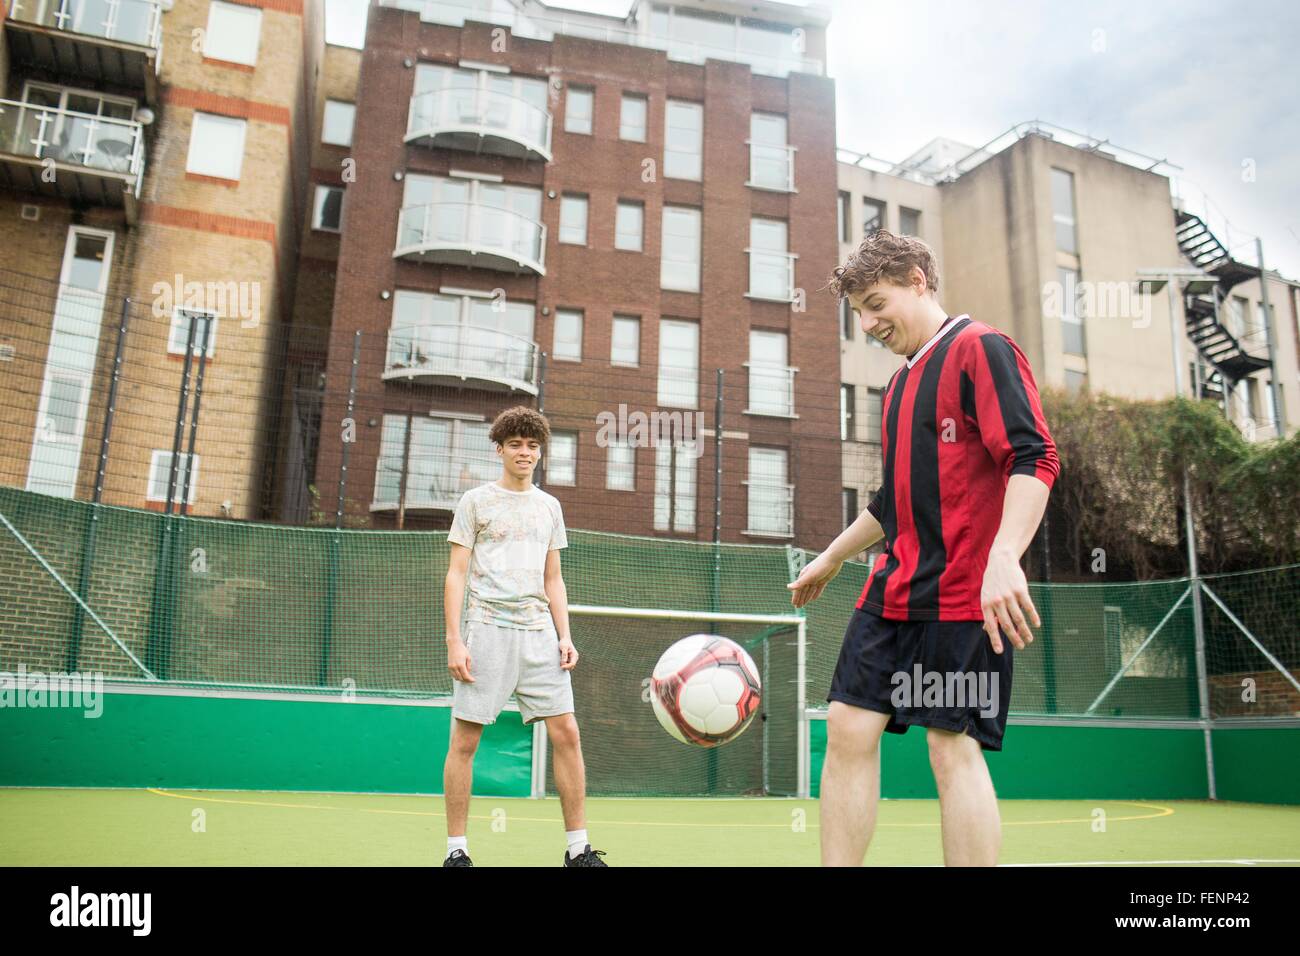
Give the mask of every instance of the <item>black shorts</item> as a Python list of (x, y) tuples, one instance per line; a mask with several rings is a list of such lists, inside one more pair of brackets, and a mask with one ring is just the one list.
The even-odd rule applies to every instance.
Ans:
[(912, 724), (965, 733), (976, 739), (984, 750), (1001, 751), (1011, 694), (1013, 645), (1004, 635), (1002, 655), (994, 653), (981, 621), (898, 621), (884, 619), (865, 609), (856, 609), (847, 628), (827, 699), (890, 715), (886, 731), (902, 735)]

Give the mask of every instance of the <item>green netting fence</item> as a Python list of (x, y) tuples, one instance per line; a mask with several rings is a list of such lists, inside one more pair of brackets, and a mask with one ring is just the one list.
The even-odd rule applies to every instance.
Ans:
[[(161, 514), (0, 488), (0, 595), (0, 672), (96, 673), (108, 680), (389, 697), (444, 698), (452, 692), (444, 651), (442, 594), (448, 552), (444, 533), (298, 528)], [(793, 610), (786, 585), (808, 554), (783, 546), (722, 545), (571, 530), (563, 563), (570, 604), (590, 609), (572, 616), (574, 641), (584, 658), (574, 677), (592, 793), (795, 793), (801, 705), (823, 708), (842, 635), (870, 569), (850, 562), (803, 616)], [(1030, 586), (1043, 623), (1038, 640), (1015, 658), (1012, 716), (1187, 720), (1202, 716), (1196, 635), (1196, 588), (1181, 580)], [(1300, 717), (1300, 633), (1300, 565), (1202, 578), (1205, 696), (1211, 719)], [(706, 752), (672, 742), (656, 724), (645, 696), (646, 679), (660, 652), (680, 637), (699, 632), (722, 633), (747, 646), (764, 673), (764, 717), (734, 743)], [(762, 616), (780, 621), (718, 621), (718, 614)], [(637, 617), (629, 608), (675, 611), (672, 617)], [(799, 618), (806, 636), (800, 662)]]

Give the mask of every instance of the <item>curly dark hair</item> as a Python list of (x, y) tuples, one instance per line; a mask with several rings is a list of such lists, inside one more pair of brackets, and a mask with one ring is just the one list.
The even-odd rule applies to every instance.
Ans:
[(910, 285), (913, 267), (920, 267), (926, 278), (927, 290), (937, 294), (939, 287), (939, 275), (934, 252), (928, 244), (916, 237), (899, 236), (882, 229), (865, 239), (844, 264), (835, 269), (828, 287), (837, 300), (852, 294), (860, 294), (876, 283), (883, 281), (902, 286)]
[(549, 423), (545, 416), (533, 408), (521, 405), (509, 408), (501, 412), (494, 421), (489, 436), (492, 442), (499, 446), (512, 437), (516, 436), (535, 439), (544, 447), (549, 443), (550, 433)]

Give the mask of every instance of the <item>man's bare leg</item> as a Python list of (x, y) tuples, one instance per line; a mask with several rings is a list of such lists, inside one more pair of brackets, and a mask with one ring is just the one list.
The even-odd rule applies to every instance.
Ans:
[(840, 701), (831, 701), (827, 723), (827, 750), (821, 778), (820, 803), (821, 857), (823, 866), (861, 866), (874, 831), (880, 788), (879, 742), (890, 715), (853, 706)]
[(473, 761), (482, 733), (483, 725), (456, 718), (444, 767), (444, 786), (447, 833), (449, 837), (466, 836), (472, 777)]
[(566, 831), (585, 829), (585, 771), (576, 719), (572, 713), (545, 718), (552, 757), (556, 786), (559, 793)]
[(984, 756), (978, 742), (967, 734), (927, 728), (930, 761), (939, 793), (944, 863), (950, 866), (996, 866), (1001, 843), (1001, 823), (996, 797)]

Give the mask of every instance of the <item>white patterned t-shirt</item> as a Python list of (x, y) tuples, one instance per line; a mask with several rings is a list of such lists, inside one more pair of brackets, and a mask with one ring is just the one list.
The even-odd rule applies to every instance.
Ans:
[(523, 629), (542, 629), (553, 626), (544, 584), (544, 572), (548, 551), (568, 546), (560, 501), (534, 485), (524, 492), (510, 491), (493, 482), (465, 491), (456, 509), (447, 540), (471, 549), (466, 592), (465, 620)]

